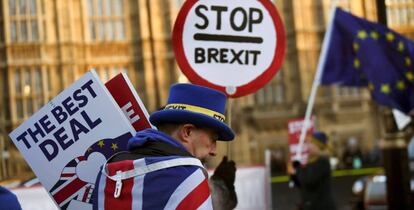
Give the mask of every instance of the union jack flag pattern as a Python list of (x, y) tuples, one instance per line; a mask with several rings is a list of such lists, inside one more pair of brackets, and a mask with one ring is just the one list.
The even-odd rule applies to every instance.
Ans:
[(132, 210), (175, 209), (182, 210), (204, 209), (212, 210), (212, 203), (208, 183), (208, 179), (204, 168), (199, 160), (191, 157), (168, 156), (166, 157), (148, 157), (135, 160), (126, 160), (107, 164), (98, 175), (94, 203), (94, 210), (111, 210), (115, 209)]
[[(109, 159), (114, 153), (121, 151), (125, 151), (127, 146), (128, 139), (131, 137), (131, 133), (127, 133), (113, 139), (103, 139), (98, 141), (92, 145), (90, 147), (83, 156), (79, 156), (68, 163), (62, 170), (60, 179), (56, 183), (49, 191), (53, 197), (57, 204), (62, 210), (80, 209), (91, 209), (90, 205), (91, 207), (92, 199), (91, 201), (93, 191), (95, 187), (95, 183), (91, 183), (81, 179), (77, 173), (76, 169), (79, 163), (87, 160), (90, 155), (97, 152), (103, 155), (105, 159)], [(72, 204), (72, 208), (68, 207)], [(83, 208), (79, 207), (83, 205)]]
[(90, 200), (94, 185), (90, 183), (87, 183), (81, 180), (76, 174), (76, 167), (79, 162), (85, 160), (85, 156), (81, 156), (76, 158), (69, 162), (63, 170), (61, 174), (61, 178), (59, 180), (55, 185), (50, 191), (50, 192), (57, 203), (62, 209), (66, 209), (68, 205), (71, 200), (77, 200), (81, 202), (86, 202), (87, 204)]

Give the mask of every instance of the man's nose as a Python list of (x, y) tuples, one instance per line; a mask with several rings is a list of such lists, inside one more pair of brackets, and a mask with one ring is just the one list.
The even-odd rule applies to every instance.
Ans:
[(214, 142), (211, 147), (209, 154), (211, 156), (216, 156), (217, 154), (216, 142)]

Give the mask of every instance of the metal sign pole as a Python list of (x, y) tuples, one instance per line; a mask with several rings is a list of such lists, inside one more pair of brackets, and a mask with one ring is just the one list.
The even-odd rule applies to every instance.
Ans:
[[(229, 98), (228, 102), (227, 119), (228, 125), (231, 129), (232, 125), (232, 101), (234, 101), (230, 98)], [(228, 141), (227, 144), (227, 156), (230, 161), (231, 158), (231, 141)]]

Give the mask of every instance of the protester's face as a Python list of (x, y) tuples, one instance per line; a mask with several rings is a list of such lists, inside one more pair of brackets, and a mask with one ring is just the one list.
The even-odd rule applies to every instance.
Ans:
[(316, 155), (320, 153), (320, 149), (319, 148), (316, 144), (311, 142), (308, 147), (309, 154), (312, 155)]
[(201, 160), (205, 160), (207, 157), (211, 156), (215, 156), (217, 151), (216, 150), (216, 142), (218, 137), (216, 133), (213, 130), (205, 128), (195, 128), (194, 131), (193, 155), (197, 158)]
[(180, 127), (180, 129), (172, 136), (180, 141), (190, 154), (204, 162), (206, 158), (210, 156), (215, 156), (217, 151), (216, 150), (216, 143), (218, 136), (216, 132), (211, 129), (198, 127), (192, 124), (185, 124)]

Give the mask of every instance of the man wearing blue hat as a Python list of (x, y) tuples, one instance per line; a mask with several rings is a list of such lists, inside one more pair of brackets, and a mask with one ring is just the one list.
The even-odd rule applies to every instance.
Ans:
[(208, 182), (208, 177), (202, 163), (207, 157), (216, 156), (216, 140), (229, 141), (234, 140), (234, 132), (224, 122), (225, 118), (224, 114), (227, 97), (222, 93), (209, 88), (190, 84), (176, 84), (171, 87), (167, 104), (164, 109), (154, 112), (150, 117), (150, 122), (159, 129), (148, 129), (138, 132), (128, 143), (128, 152), (115, 155), (98, 176), (96, 188), (97, 196), (94, 201), (94, 209), (214, 209), (232, 209), (237, 205), (237, 199), (234, 189), (235, 169), (235, 163), (224, 158), (212, 177), (215, 183), (222, 182), (226, 192), (220, 194), (228, 197), (224, 203), (213, 202), (212, 198), (218, 189), (212, 188), (211, 193)]
[(299, 161), (293, 161), (293, 168), (295, 169), (295, 173), (291, 177), (295, 184), (300, 189), (302, 200), (300, 207), (301, 210), (334, 210), (336, 209), (331, 190), (331, 169), (329, 159), (329, 153), (328, 138), (324, 132), (314, 132), (308, 145), (308, 150), (309, 154), (308, 163), (303, 167)]

